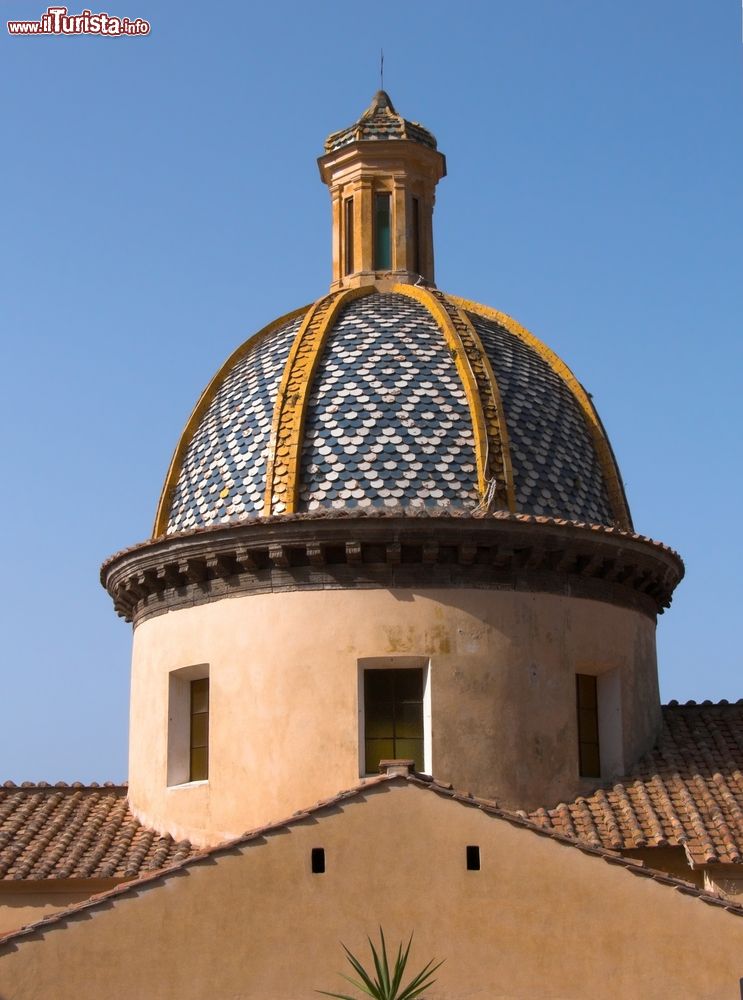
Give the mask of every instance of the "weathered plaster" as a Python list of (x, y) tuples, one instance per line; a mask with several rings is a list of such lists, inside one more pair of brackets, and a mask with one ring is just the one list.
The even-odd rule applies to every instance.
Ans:
[[(365, 657), (414, 656), (430, 661), (432, 714), (432, 768), (436, 778), (513, 808), (549, 806), (595, 787), (595, 781), (578, 778), (574, 674), (620, 671), (622, 735), (618, 737), (626, 764), (654, 743), (660, 724), (653, 622), (641, 613), (593, 601), (549, 595), (477, 590), (399, 590), (311, 591), (237, 597), (172, 612), (142, 622), (134, 632), (129, 782), (131, 807), (143, 823), (201, 844), (232, 836), (355, 784), (359, 777), (358, 660)], [(197, 664), (210, 665), (210, 773), (208, 783), (167, 787), (168, 708), (169, 673)]]

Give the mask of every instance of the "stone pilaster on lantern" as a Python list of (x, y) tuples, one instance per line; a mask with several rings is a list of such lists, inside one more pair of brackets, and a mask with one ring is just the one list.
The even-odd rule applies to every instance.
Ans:
[(330, 187), (332, 210), (332, 289), (373, 284), (385, 289), (396, 283), (434, 285), (433, 213), (436, 183), (446, 174), (446, 158), (438, 151), (435, 137), (419, 124), (408, 121), (398, 114), (386, 92), (379, 91), (368, 108), (354, 124), (330, 135), (325, 143), (325, 153), (318, 160), (322, 180)]

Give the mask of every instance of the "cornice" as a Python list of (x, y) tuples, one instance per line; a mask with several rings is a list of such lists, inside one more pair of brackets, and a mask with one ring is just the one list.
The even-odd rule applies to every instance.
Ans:
[(233, 596), (304, 590), (472, 588), (554, 594), (592, 599), (640, 611), (652, 619), (670, 605), (672, 593), (685, 572), (680, 557), (666, 546), (619, 529), (503, 512), (485, 516), (413, 515), (398, 510), (384, 514), (339, 516), (285, 515), (256, 519), (162, 537), (113, 555), (101, 568), (101, 581), (113, 599), (117, 614), (136, 624), (156, 615)]

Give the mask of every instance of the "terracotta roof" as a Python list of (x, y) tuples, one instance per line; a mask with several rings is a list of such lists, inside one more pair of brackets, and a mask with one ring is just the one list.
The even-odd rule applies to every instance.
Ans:
[(126, 787), (122, 785), (54, 785), (25, 783), (19, 787), (7, 781), (0, 789), (0, 880), (24, 880), (80, 878), (132, 878), (170, 866), (185, 859), (194, 853), (189, 842), (176, 843), (169, 835), (163, 836), (142, 826), (128, 808)]
[[(671, 704), (664, 707), (664, 731), (658, 747), (640, 761), (633, 774), (610, 788), (601, 788), (570, 803), (518, 815), (518, 819), (547, 832), (577, 841), (579, 846), (615, 852), (646, 847), (683, 846), (694, 865), (717, 863), (743, 863), (743, 701), (733, 704)], [(187, 841), (179, 843), (141, 825), (128, 808), (125, 785), (56, 785), (7, 782), (0, 790), (0, 880), (109, 877), (131, 879), (168, 868), (199, 856)], [(490, 805), (486, 807), (503, 816), (511, 816)]]
[(619, 867), (636, 876), (650, 879), (686, 895), (692, 896), (709, 905), (722, 908), (736, 916), (743, 917), (743, 906), (718, 895), (701, 890), (677, 877), (650, 869), (644, 862), (627, 859), (612, 851), (586, 843), (534, 822), (524, 815), (502, 810), (491, 801), (459, 793), (450, 786), (418, 774), (404, 775), (388, 773), (363, 780), (356, 786), (295, 813), (290, 817), (250, 831), (239, 837), (190, 855), (161, 871), (149, 872), (105, 892), (100, 893), (16, 930), (0, 935), (0, 950), (19, 939), (56, 926), (65, 926), (67, 919), (87, 910), (108, 906), (110, 900), (162, 885), (167, 878), (183, 869), (265, 838), (268, 834), (284, 831), (328, 809), (334, 811), (346, 801), (360, 796), (371, 787), (388, 783), (410, 783), (484, 812), (498, 818)]
[(717, 863), (743, 863), (743, 699), (735, 704), (706, 702), (681, 705), (674, 701), (663, 708), (663, 732), (657, 748), (642, 758), (632, 774), (609, 788), (600, 788), (591, 795), (551, 809), (539, 809), (529, 814), (529, 819), (543, 827), (610, 850), (624, 850), (650, 847), (683, 846), (693, 865)]

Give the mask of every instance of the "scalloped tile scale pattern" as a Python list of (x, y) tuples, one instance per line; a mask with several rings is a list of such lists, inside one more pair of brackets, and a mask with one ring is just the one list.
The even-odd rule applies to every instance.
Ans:
[(494, 321), (472, 312), (467, 314), (480, 337), (493, 369), (503, 402), (509, 439), (517, 507), (517, 511), (592, 523), (611, 525), (614, 519), (602, 471), (585, 419), (575, 398), (566, 384), (534, 349)]
[(442, 334), (427, 309), (405, 295), (390, 293), (372, 295), (353, 301), (343, 309), (327, 340), (310, 396), (301, 460), (300, 510), (404, 507), (473, 508), (477, 502), (474, 438), (466, 396)]
[(298, 316), (259, 340), (234, 366), (215, 395), (189, 444), (172, 503), (167, 534), (262, 514), (264, 500), (266, 467), (266, 453), (270, 436), (275, 398), (292, 343), (303, 317)]

